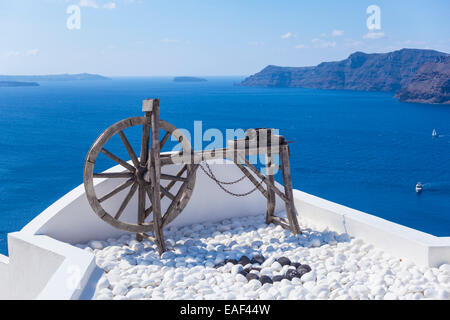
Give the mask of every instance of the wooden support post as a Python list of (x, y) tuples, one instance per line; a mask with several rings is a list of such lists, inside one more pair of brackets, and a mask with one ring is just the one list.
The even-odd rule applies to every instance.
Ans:
[(287, 144), (281, 144), (280, 147), (280, 156), (282, 173), (285, 192), (285, 195), (288, 200), (286, 203), (286, 211), (291, 230), (295, 234), (301, 234), (297, 218), (297, 212), (294, 204), (294, 200), (292, 188), (292, 184), (290, 172), (289, 153), (289, 148)]
[(262, 194), (264, 197), (268, 198), (268, 195), (266, 190), (262, 187), (261, 183), (257, 181), (251, 173), (241, 164), (237, 162), (234, 163), (238, 166), (238, 167), (253, 184)]
[[(267, 195), (267, 205), (266, 220), (266, 224), (270, 224), (272, 221), (274, 215), (275, 205), (275, 191), (271, 188), (267, 187), (268, 194)], [(274, 185), (274, 176), (272, 171), (273, 157), (269, 148), (267, 153), (266, 156), (266, 176), (272, 185)]]
[(160, 157), (159, 124), (159, 99), (153, 99), (153, 107), (151, 117), (151, 140), (150, 161), (148, 161), (148, 168), (150, 172), (152, 187), (151, 186), (152, 194), (152, 199), (151, 199), (153, 210), (154, 233), (159, 253), (160, 255), (166, 250), (163, 232), (162, 218), (161, 214), (160, 183), (161, 168)]
[[(140, 185), (139, 184), (138, 197), (138, 217), (137, 221), (139, 225), (143, 224), (145, 219), (145, 208), (146, 192), (144, 186)], [(136, 236), (136, 240), (140, 242), (141, 241), (143, 240), (143, 235), (137, 232)]]
[[(151, 111), (145, 111), (145, 118), (146, 120), (143, 126), (142, 140), (141, 145), (140, 161), (139, 162), (141, 167), (147, 166), (147, 164), (149, 153), (149, 143), (151, 120)], [(140, 225), (144, 223), (145, 219), (146, 194), (145, 186), (141, 184), (139, 187), (138, 196), (138, 216), (137, 223)], [(142, 241), (144, 236), (138, 233), (136, 236), (136, 241)]]
[(238, 159), (239, 159), (245, 163), (250, 170), (255, 173), (257, 177), (261, 179), (267, 186), (267, 188), (271, 188), (283, 201), (288, 202), (289, 202), (289, 200), (284, 193), (277, 188), (274, 183), (275, 182), (272, 183), (267, 177), (260, 173), (258, 169), (254, 166), (244, 157), (237, 153)]

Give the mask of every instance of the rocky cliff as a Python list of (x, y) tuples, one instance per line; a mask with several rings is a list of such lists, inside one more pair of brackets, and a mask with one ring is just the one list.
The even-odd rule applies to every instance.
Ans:
[(448, 56), (448, 54), (432, 50), (410, 49), (403, 49), (397, 51), (380, 54), (368, 54), (361, 52), (356, 52), (352, 54), (345, 60), (334, 62), (324, 62), (314, 67), (290, 67), (268, 66), (258, 73), (245, 79), (239, 85), (248, 86), (287, 87), (297, 87), (323, 89), (374, 91), (390, 91), (395, 92), (407, 86), (421, 66), (428, 62), (436, 61), (437, 58)]
[(429, 103), (450, 104), (450, 56), (442, 57), (433, 62), (428, 62), (421, 66), (407, 86), (399, 91), (395, 96), (401, 101), (423, 103)]

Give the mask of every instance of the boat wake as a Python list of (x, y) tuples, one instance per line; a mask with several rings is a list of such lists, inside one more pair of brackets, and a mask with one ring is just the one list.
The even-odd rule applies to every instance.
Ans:
[(422, 186), (422, 190), (425, 191), (433, 191), (446, 192), (450, 192), (450, 182), (430, 182), (428, 183), (423, 183)]

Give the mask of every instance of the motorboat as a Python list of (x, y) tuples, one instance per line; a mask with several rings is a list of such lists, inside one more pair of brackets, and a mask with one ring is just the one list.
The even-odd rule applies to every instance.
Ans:
[(423, 186), (421, 182), (418, 182), (416, 185), (416, 191), (417, 193), (421, 193), (422, 192)]

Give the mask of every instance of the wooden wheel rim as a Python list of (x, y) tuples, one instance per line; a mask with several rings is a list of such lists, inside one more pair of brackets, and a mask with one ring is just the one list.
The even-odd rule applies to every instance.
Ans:
[[(94, 169), (96, 160), (104, 145), (116, 134), (124, 130), (133, 126), (142, 125), (146, 122), (146, 117), (134, 117), (122, 120), (114, 124), (105, 130), (96, 140), (93, 144), (88, 153), (85, 161), (84, 172), (84, 185), (87, 198), (90, 205), (95, 213), (103, 220), (112, 226), (119, 229), (135, 233), (144, 233), (153, 231), (153, 222), (145, 222), (141, 224), (136, 224), (120, 221), (106, 211), (101, 204), (94, 188)], [(178, 216), (187, 204), (192, 194), (195, 184), (195, 173), (193, 178), (182, 183), (187, 185), (181, 198), (176, 205), (172, 214), (167, 218), (167, 211), (162, 218), (163, 226), (165, 226)], [(182, 147), (183, 151), (190, 155), (192, 150), (191, 146), (187, 138), (174, 126), (163, 120), (159, 120), (159, 124), (160, 128), (175, 137)], [(192, 164), (185, 164), (188, 175), (192, 169)]]

